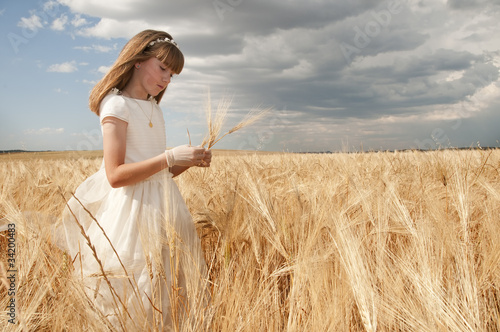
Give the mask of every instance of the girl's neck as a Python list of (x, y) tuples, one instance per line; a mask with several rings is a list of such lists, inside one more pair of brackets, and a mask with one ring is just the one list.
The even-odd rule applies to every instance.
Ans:
[(144, 100), (148, 100), (148, 95), (146, 92), (142, 91), (139, 90), (141, 89), (134, 89), (131, 87), (127, 86), (123, 89), (122, 90), (122, 95), (123, 95), (130, 98)]

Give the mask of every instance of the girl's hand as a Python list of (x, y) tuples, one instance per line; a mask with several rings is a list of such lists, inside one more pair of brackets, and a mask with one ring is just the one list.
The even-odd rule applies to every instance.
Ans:
[(182, 145), (169, 150), (165, 151), (166, 160), (169, 167), (178, 166), (188, 166), (186, 167), (196, 166), (200, 165), (205, 157), (205, 149), (200, 147), (194, 147), (187, 145)]
[(205, 149), (204, 156), (203, 154), (203, 159), (202, 159), (200, 164), (196, 166), (201, 167), (210, 167), (212, 156), (212, 151), (208, 149)]

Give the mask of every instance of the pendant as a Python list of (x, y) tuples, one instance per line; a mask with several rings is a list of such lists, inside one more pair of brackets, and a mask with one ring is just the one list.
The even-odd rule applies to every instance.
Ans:
[(151, 121), (149, 123), (149, 127), (152, 128), (153, 128), (153, 125)]

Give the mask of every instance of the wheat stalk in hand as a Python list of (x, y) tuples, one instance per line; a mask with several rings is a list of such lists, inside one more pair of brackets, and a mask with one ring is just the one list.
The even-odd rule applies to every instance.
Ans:
[(201, 145), (204, 148), (206, 144), (208, 149), (210, 149), (224, 137), (245, 127), (252, 124), (263, 117), (271, 109), (253, 109), (236, 125), (227, 132), (221, 136), (222, 127), (225, 121), (231, 103), (231, 99), (225, 98), (221, 99), (219, 103), (214, 118), (212, 112), (210, 93), (208, 96), (208, 104), (206, 108), (207, 121), (208, 129), (208, 133), (205, 137)]

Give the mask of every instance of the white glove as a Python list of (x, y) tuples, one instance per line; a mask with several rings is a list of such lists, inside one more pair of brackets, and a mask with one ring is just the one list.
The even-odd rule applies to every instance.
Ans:
[(205, 149), (200, 147), (195, 147), (187, 145), (182, 145), (169, 150), (166, 150), (165, 153), (168, 166), (171, 167), (175, 165), (184, 166), (194, 166), (199, 164), (203, 160)]

